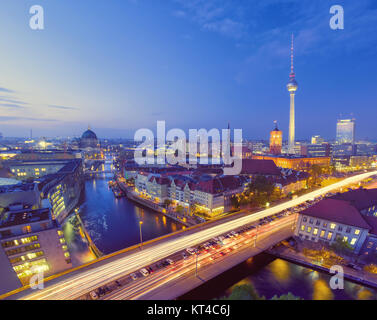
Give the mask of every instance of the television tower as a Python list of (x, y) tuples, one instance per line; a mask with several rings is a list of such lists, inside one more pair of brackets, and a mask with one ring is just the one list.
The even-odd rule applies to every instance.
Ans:
[(295, 152), (295, 97), (295, 93), (298, 89), (298, 85), (295, 78), (294, 65), (294, 37), (292, 33), (291, 55), (291, 72), (289, 77), (289, 81), (287, 85), (287, 88), (290, 94), (290, 114), (289, 131), (289, 135), (288, 150), (289, 154), (294, 154)]

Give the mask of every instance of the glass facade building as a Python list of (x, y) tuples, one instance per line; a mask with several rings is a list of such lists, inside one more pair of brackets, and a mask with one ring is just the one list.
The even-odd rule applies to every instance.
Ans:
[(345, 119), (341, 120), (338, 120), (337, 124), (336, 141), (338, 144), (342, 144), (349, 143), (354, 144), (355, 142), (355, 119)]

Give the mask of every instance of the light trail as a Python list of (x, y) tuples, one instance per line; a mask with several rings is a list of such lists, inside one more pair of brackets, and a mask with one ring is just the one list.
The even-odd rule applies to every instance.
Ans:
[(252, 223), (262, 218), (273, 215), (282, 211), (296, 206), (332, 191), (361, 181), (373, 175), (377, 175), (377, 171), (374, 171), (347, 178), (341, 181), (286, 202), (253, 214), (242, 217), (236, 217), (232, 220), (215, 226), (209, 226), (204, 229), (188, 235), (181, 235), (174, 239), (169, 239), (162, 243), (144, 249), (140, 251), (107, 263), (101, 266), (95, 267), (72, 276), (37, 292), (28, 295), (22, 298), (27, 300), (42, 299), (51, 299), (55, 300), (66, 299), (75, 299), (97, 288), (121, 277), (136, 271), (154, 262), (165, 258), (175, 253), (196, 245), (245, 225)]
[[(148, 292), (155, 289), (164, 284), (183, 277), (183, 276), (187, 276), (188, 273), (193, 274), (195, 271), (195, 259), (192, 255), (193, 260), (186, 264), (180, 263), (174, 268), (167, 269), (160, 273), (150, 275), (150, 281), (147, 281), (148, 277), (141, 283), (136, 286), (125, 287), (124, 289), (104, 297), (105, 300), (121, 300), (142, 299), (143, 295)], [(251, 246), (244, 243), (247, 240), (254, 240), (256, 233), (256, 229), (254, 229), (252, 235), (246, 236), (241, 236), (236, 242), (232, 242), (209, 253), (204, 254), (202, 253), (198, 259), (198, 263), (202, 264), (198, 270), (199, 273), (203, 267), (208, 267), (233, 256)], [(294, 219), (290, 216), (282, 219), (284, 220), (272, 227), (266, 225), (257, 233), (261, 240), (281, 229), (290, 228)], [(241, 247), (224, 256), (213, 261), (210, 258), (229, 248), (233, 247), (236, 245), (240, 245)]]

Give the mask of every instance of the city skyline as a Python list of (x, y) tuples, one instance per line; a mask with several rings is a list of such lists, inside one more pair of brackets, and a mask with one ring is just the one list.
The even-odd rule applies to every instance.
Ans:
[[(289, 105), (285, 84), (289, 70), (290, 40), (291, 34), (295, 34), (296, 68), (300, 74), (300, 90), (297, 95), (296, 136), (299, 141), (318, 134), (328, 139), (335, 139), (335, 125), (340, 114), (353, 114), (358, 123), (357, 139), (377, 139), (372, 129), (375, 95), (373, 88), (377, 66), (373, 58), (376, 11), (376, 6), (372, 1), (344, 2), (346, 29), (335, 31), (328, 27), (330, 1), (313, 4), (306, 1), (289, 1), (285, 3), (272, 0), (261, 4), (237, 2), (231, 4), (211, 0), (203, 7), (200, 1), (170, 1), (158, 4), (146, 1), (115, 2), (111, 7), (106, 6), (104, 0), (90, 6), (91, 15), (83, 14), (89, 9), (87, 5), (72, 2), (44, 4), (46, 30), (34, 31), (28, 27), (28, 5), (4, 0), (1, 12), (3, 48), (0, 61), (1, 115), (0, 126), (4, 136), (28, 136), (31, 128), (35, 136), (79, 136), (89, 123), (102, 138), (132, 138), (136, 130), (143, 127), (154, 129), (157, 120), (165, 120), (169, 128), (178, 127), (183, 129), (225, 127), (229, 121), (233, 128), (242, 128), (247, 139), (267, 139), (273, 120), (278, 120), (284, 135), (288, 137)], [(61, 15), (66, 6), (70, 7), (65, 16)], [(364, 33), (368, 33), (368, 39), (361, 40)], [(359, 65), (350, 68), (356, 60)]]

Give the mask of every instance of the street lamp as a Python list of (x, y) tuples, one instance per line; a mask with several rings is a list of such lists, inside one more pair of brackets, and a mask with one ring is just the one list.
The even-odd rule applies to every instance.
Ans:
[(139, 221), (140, 235), (140, 241), (141, 245), (140, 248), (142, 249), (143, 242), (142, 237), (142, 227), (143, 221)]
[(196, 260), (196, 270), (195, 275), (197, 278), (198, 274), (198, 251), (195, 252)]

